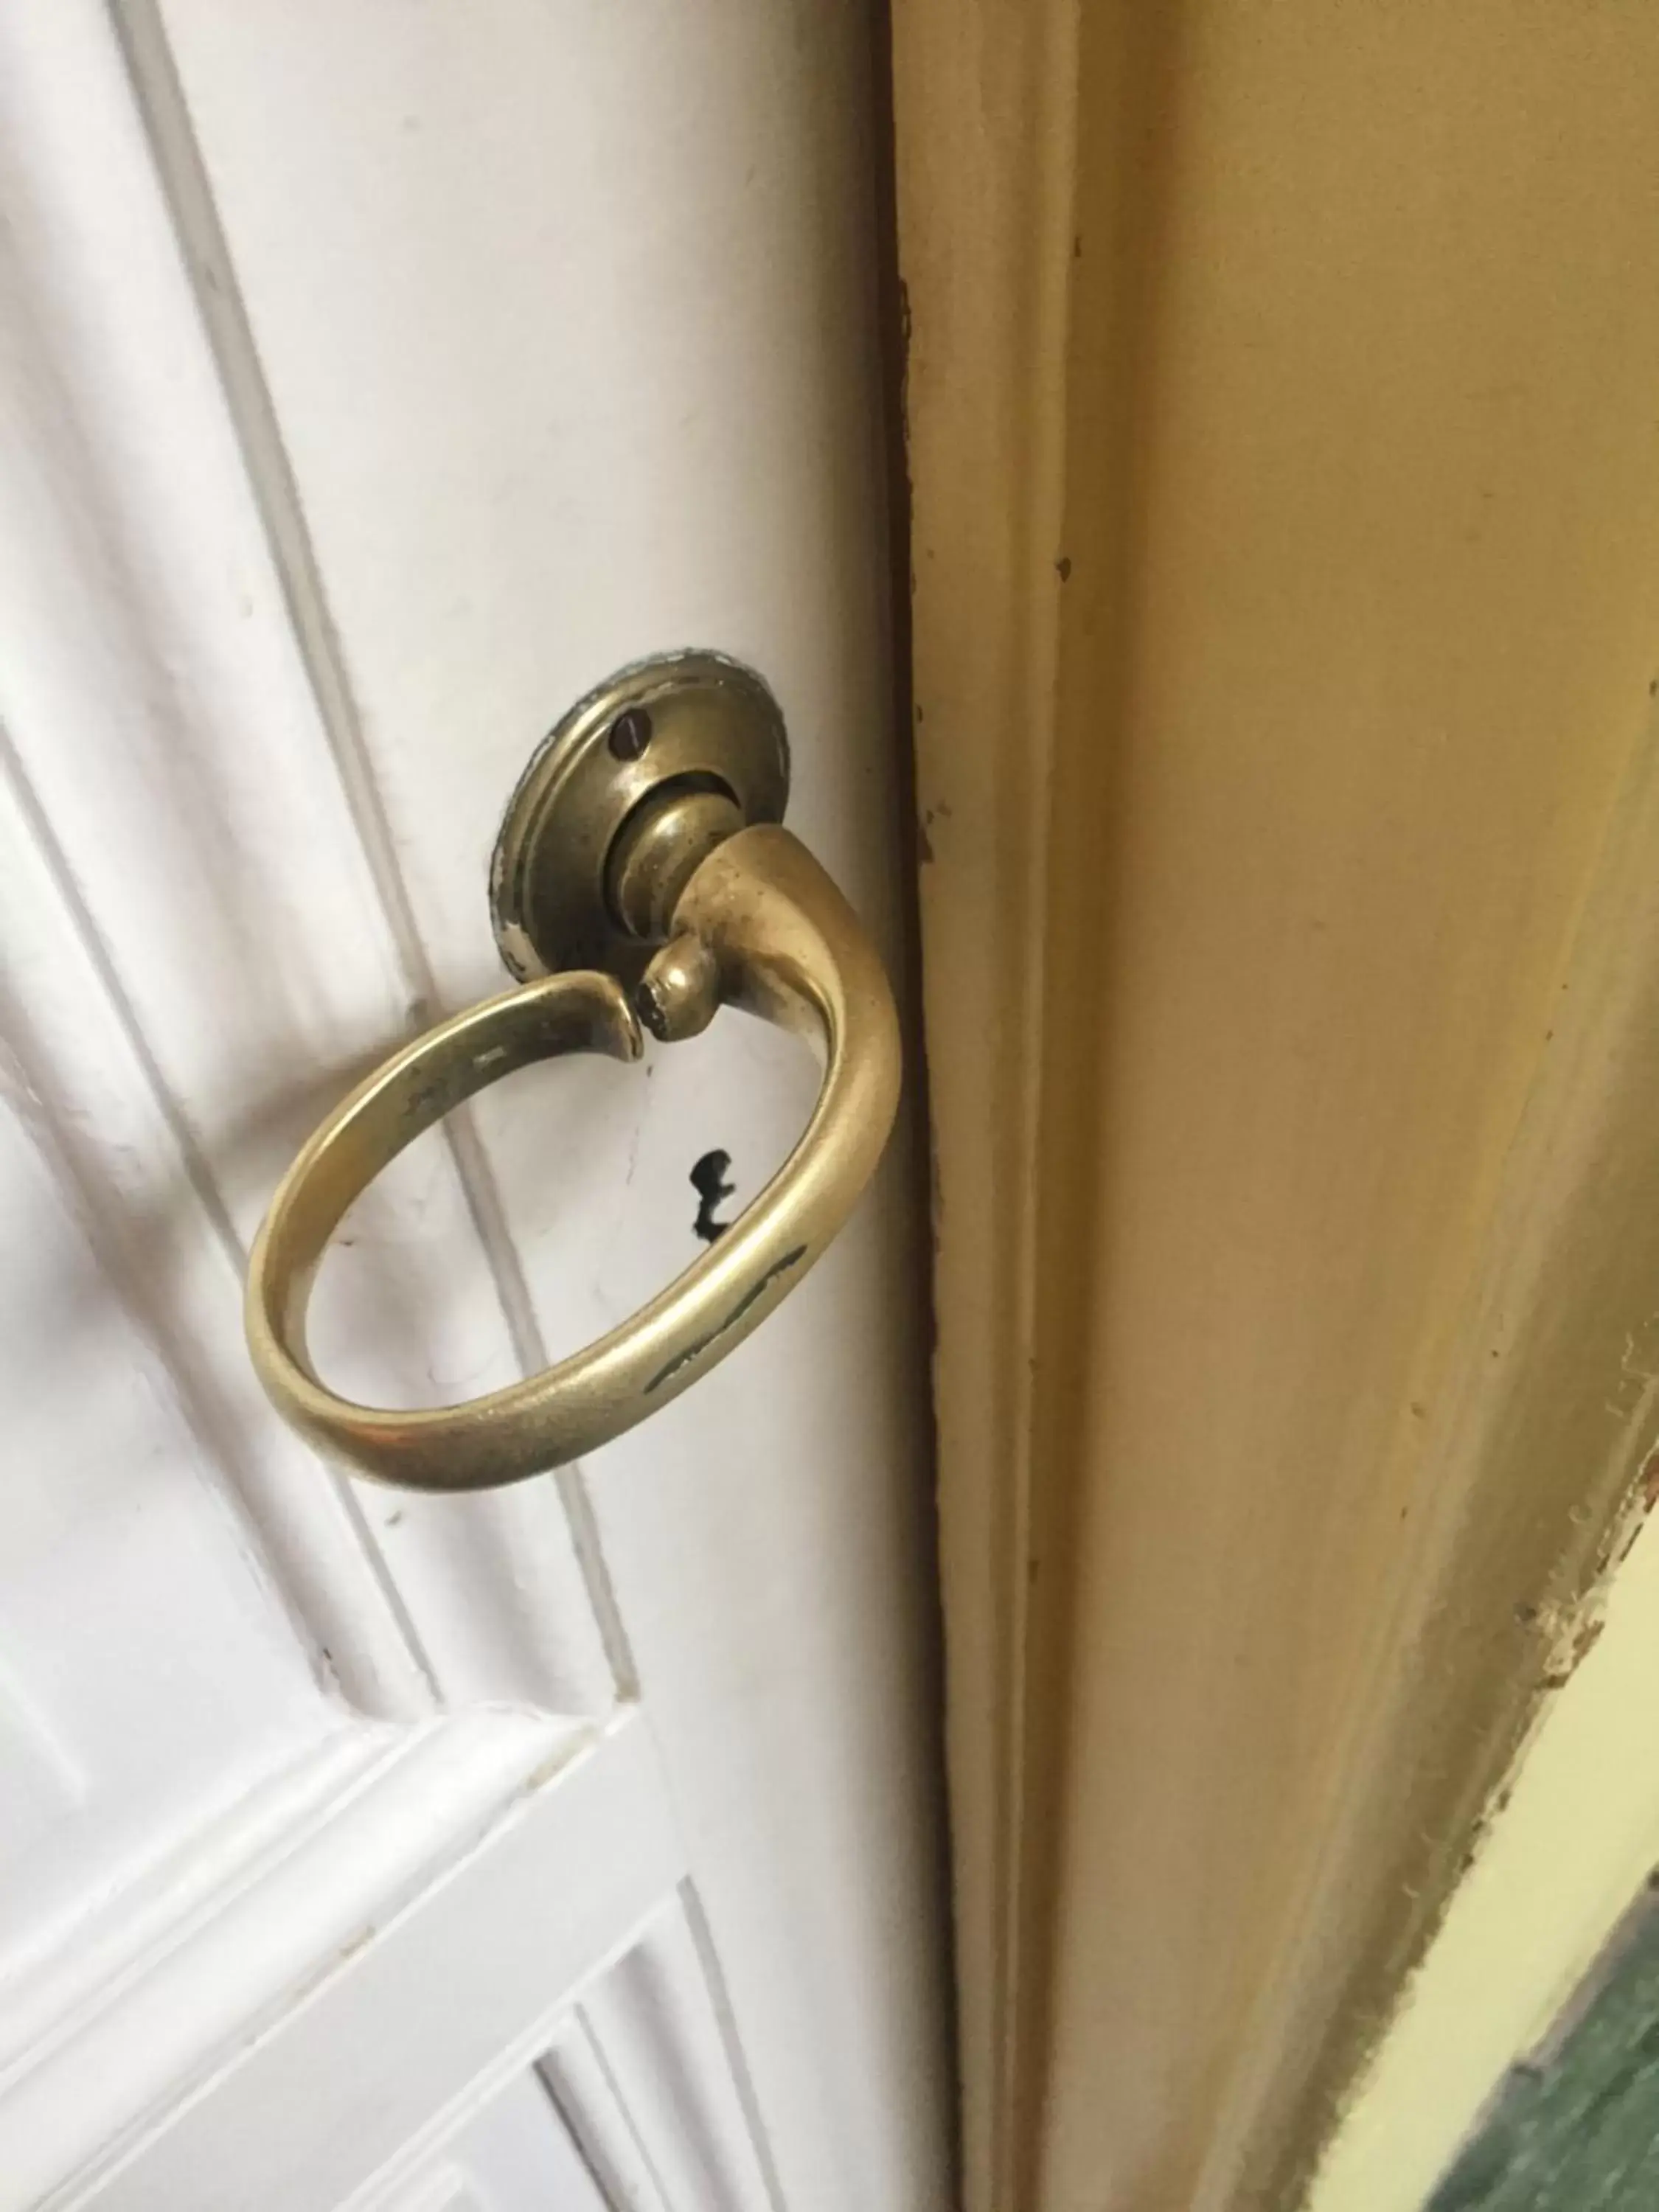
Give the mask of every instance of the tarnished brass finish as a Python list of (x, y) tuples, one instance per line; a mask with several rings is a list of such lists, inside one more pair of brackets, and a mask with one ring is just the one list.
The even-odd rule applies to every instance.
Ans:
[(720, 972), (715, 957), (704, 939), (688, 933), (672, 939), (653, 957), (635, 993), (635, 1006), (639, 1017), (653, 1036), (665, 1042), (680, 1041), (699, 1033), (711, 1023), (720, 1005)]
[(609, 905), (633, 937), (648, 944), (666, 937), (680, 892), (706, 854), (745, 823), (744, 815), (729, 793), (671, 783), (637, 805), (617, 836), (607, 866), (605, 887)]
[[(636, 790), (611, 830), (612, 847), (642, 806), (617, 853), (607, 845), (586, 878), (601, 898), (610, 881), (647, 935), (628, 938), (628, 970), (650, 952), (649, 937), (666, 937), (637, 994), (659, 1035), (689, 1036), (727, 1003), (800, 1035), (821, 1051), (824, 1072), (818, 1100), (799, 1143), (769, 1184), (720, 1239), (627, 1322), (575, 1355), (521, 1382), (460, 1405), (416, 1411), (373, 1410), (338, 1398), (316, 1376), (305, 1346), (305, 1311), (315, 1269), (343, 1212), (386, 1163), (436, 1120), (487, 1085), (535, 1060), (586, 1050), (635, 1060), (643, 1047), (635, 1006), (617, 976), (588, 969), (551, 974), (474, 1007), (416, 1039), (357, 1087), (309, 1139), (277, 1191), (251, 1257), (246, 1319), (252, 1356), (263, 1385), (283, 1417), (319, 1449), (364, 1476), (425, 1490), (460, 1491), (497, 1486), (560, 1465), (617, 1436), (678, 1395), (740, 1342), (805, 1274), (844, 1221), (880, 1158), (897, 1103), (901, 1054), (891, 995), (878, 957), (838, 890), (793, 836), (769, 821), (743, 826), (739, 810), (690, 805), (672, 787)], [(521, 912), (554, 912), (526, 882)], [(556, 866), (561, 855), (544, 835), (537, 865)], [(631, 775), (640, 759), (611, 756), (617, 775)]]
[(617, 908), (611, 878), (621, 836), (637, 806), (672, 787), (676, 793), (725, 793), (735, 805), (737, 823), (781, 822), (788, 793), (788, 751), (782, 716), (770, 690), (756, 672), (716, 653), (696, 651), (665, 655), (625, 669), (589, 694), (560, 721), (531, 760), (508, 807), (492, 861), (489, 896), (497, 942), (505, 964), (520, 980), (566, 969), (592, 966), (632, 982), (641, 969), (650, 935), (631, 928)]

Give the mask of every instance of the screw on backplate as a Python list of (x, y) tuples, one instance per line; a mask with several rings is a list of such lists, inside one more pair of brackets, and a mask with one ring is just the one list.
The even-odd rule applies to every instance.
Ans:
[(639, 759), (645, 751), (652, 733), (651, 718), (646, 708), (636, 707), (627, 709), (617, 717), (609, 731), (608, 744), (611, 755), (618, 760), (631, 761)]

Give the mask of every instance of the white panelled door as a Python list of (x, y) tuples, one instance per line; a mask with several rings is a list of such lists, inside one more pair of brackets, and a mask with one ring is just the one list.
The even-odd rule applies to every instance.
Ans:
[[(314, 1461), (264, 1405), (241, 1343), (239, 1282), (251, 1236), (295, 1146), (356, 1075), (415, 1029), (501, 987), (484, 892), (495, 826), (537, 738), (596, 679), (647, 653), (708, 645), (757, 666), (784, 703), (795, 757), (791, 818), (891, 952), (898, 911), (875, 312), (869, 26), (840, 0), (14, 0), (0, 10), (0, 1164), (7, 1232), (0, 1267), (0, 2209), (118, 2212), (916, 2212), (949, 2201), (927, 1530), (905, 1171), (890, 1163), (830, 1257), (753, 1340), (680, 1401), (583, 1467), (489, 1496), (426, 1498), (357, 1484)], [(720, 1150), (740, 1207), (793, 1141), (817, 1083), (789, 1039), (732, 1013), (634, 1069), (586, 1060), (525, 1072), (417, 1142), (348, 1218), (319, 1282), (313, 1338), (325, 1373), (373, 1403), (443, 1403), (493, 1388), (609, 1328), (697, 1254), (693, 1164)]]

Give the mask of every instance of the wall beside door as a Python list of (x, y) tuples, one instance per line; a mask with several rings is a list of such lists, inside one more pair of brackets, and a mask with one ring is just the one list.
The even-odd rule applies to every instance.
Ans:
[(1573, 1656), (1655, 1425), (1649, 1370), (1656, 1232), (1645, 1130), (1659, 846), (1651, 702), (1659, 667), (1659, 162), (1650, 111), (1659, 21), (1634, 8), (1216, 6), (1005, 9), (895, 0), (894, 24), (927, 1024), (937, 1157), (941, 1479), (969, 2203), (1035, 2212), (1288, 2204), (1458, 1878), (1488, 1792)]

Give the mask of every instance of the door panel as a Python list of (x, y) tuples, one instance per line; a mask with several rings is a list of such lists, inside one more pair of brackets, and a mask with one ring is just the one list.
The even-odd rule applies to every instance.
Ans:
[(25, 1119), (0, 1116), (0, 1204), (9, 1255), (0, 1272), (0, 1397), (7, 1409), (8, 1494), (0, 1590), (0, 1964), (16, 1972), (124, 1865), (152, 1858), (185, 1809), (226, 1803), (337, 1725), (270, 1586), (226, 1507), (136, 1317), (107, 1297), (96, 1254), (44, 1130), (32, 1136)]
[[(385, 1), (236, 11), (171, 0), (124, 16), (181, 219), (210, 197), (222, 274), (208, 310), (233, 390), (258, 382), (283, 435), (283, 468), (255, 467), (294, 592), (325, 608), (309, 647), (337, 747), (363, 763), (359, 810), (446, 1008), (498, 984), (482, 887), (501, 805), (540, 732), (612, 665), (668, 644), (709, 642), (760, 665), (790, 716), (799, 829), (893, 945), (892, 744), (888, 713), (863, 25), (855, 13), (816, 8), (489, 4), (414, 12)], [(651, 1710), (761, 2096), (799, 2150), (791, 2184), (835, 2201), (869, 2195), (911, 2125), (888, 2090), (928, 2042), (912, 1968), (882, 1931), (927, 1921), (928, 1863), (886, 1781), (924, 1726), (913, 1593), (927, 1582), (921, 1517), (891, 1471), (919, 1462), (909, 1408), (917, 1347), (901, 1285), (906, 1210), (896, 1171), (810, 1285), (703, 1388), (563, 1484), (621, 1630), (617, 1660)], [(647, 1077), (605, 1066), (540, 1070), (482, 1097), (472, 1197), (526, 1359), (540, 1361), (609, 1327), (696, 1254), (690, 1166), (714, 1146), (729, 1152), (742, 1204), (799, 1132), (814, 1078), (785, 1038), (727, 1018), (696, 1045), (654, 1053)]]
[[(545, 2051), (582, 1985), (631, 1948), (674, 1890), (682, 1863), (643, 1722), (634, 1715), (584, 1741), (538, 1717), (501, 1713), (460, 1716), (412, 1731), (382, 1731), (361, 1747), (359, 1768), (307, 1802), (296, 1795), (281, 1838), (230, 1836), (214, 1889), (149, 1947), (137, 1968), (67, 2024), (0, 2107), (9, 2203), (97, 2207), (97, 2212), (171, 2212), (179, 2205), (217, 2205), (216, 2179), (237, 2174), (237, 2212), (308, 2212), (422, 2171), (460, 2126)], [(27, 2183), (61, 2168), (64, 2142), (77, 2131), (85, 2152), (55, 2191), (29, 2195)]]
[[(832, 6), (201, 6), (67, 4), (0, 21), (0, 428), (4, 1015), (26, 1152), (59, 1224), (12, 1255), (21, 1374), (58, 1579), (28, 1583), (41, 1620), (0, 1732), (0, 1779), (56, 1892), (25, 1893), (17, 1935), (33, 1965), (0, 1992), (0, 2206), (217, 2207), (295, 2212), (336, 2203), (514, 2203), (544, 2148), (544, 2201), (737, 2211), (942, 2201), (944, 2088), (919, 1376), (902, 1158), (808, 1285), (707, 1383), (583, 1468), (489, 1498), (413, 1498), (330, 1474), (290, 1442), (249, 1385), (236, 1278), (270, 1188), (314, 1116), (408, 1029), (501, 986), (483, 893), (494, 826), (540, 732), (613, 664), (666, 644), (708, 642), (757, 664), (791, 718), (798, 824), (891, 949), (896, 925), (864, 22)], [(346, 1224), (320, 1285), (316, 1348), (327, 1372), (393, 1404), (471, 1395), (610, 1325), (696, 1253), (693, 1162), (727, 1151), (740, 1206), (795, 1137), (815, 1085), (783, 1038), (734, 1014), (636, 1071), (568, 1065), (525, 1076), (413, 1148)], [(130, 1756), (95, 1866), (66, 1850), (95, 1730)], [(64, 1725), (39, 1683), (81, 1666), (88, 1721)], [(161, 1694), (185, 1758), (172, 1778), (152, 1748)], [(147, 1375), (155, 1441), (110, 1396)], [(0, 1502), (0, 1532), (21, 1544), (27, 1481)]]

